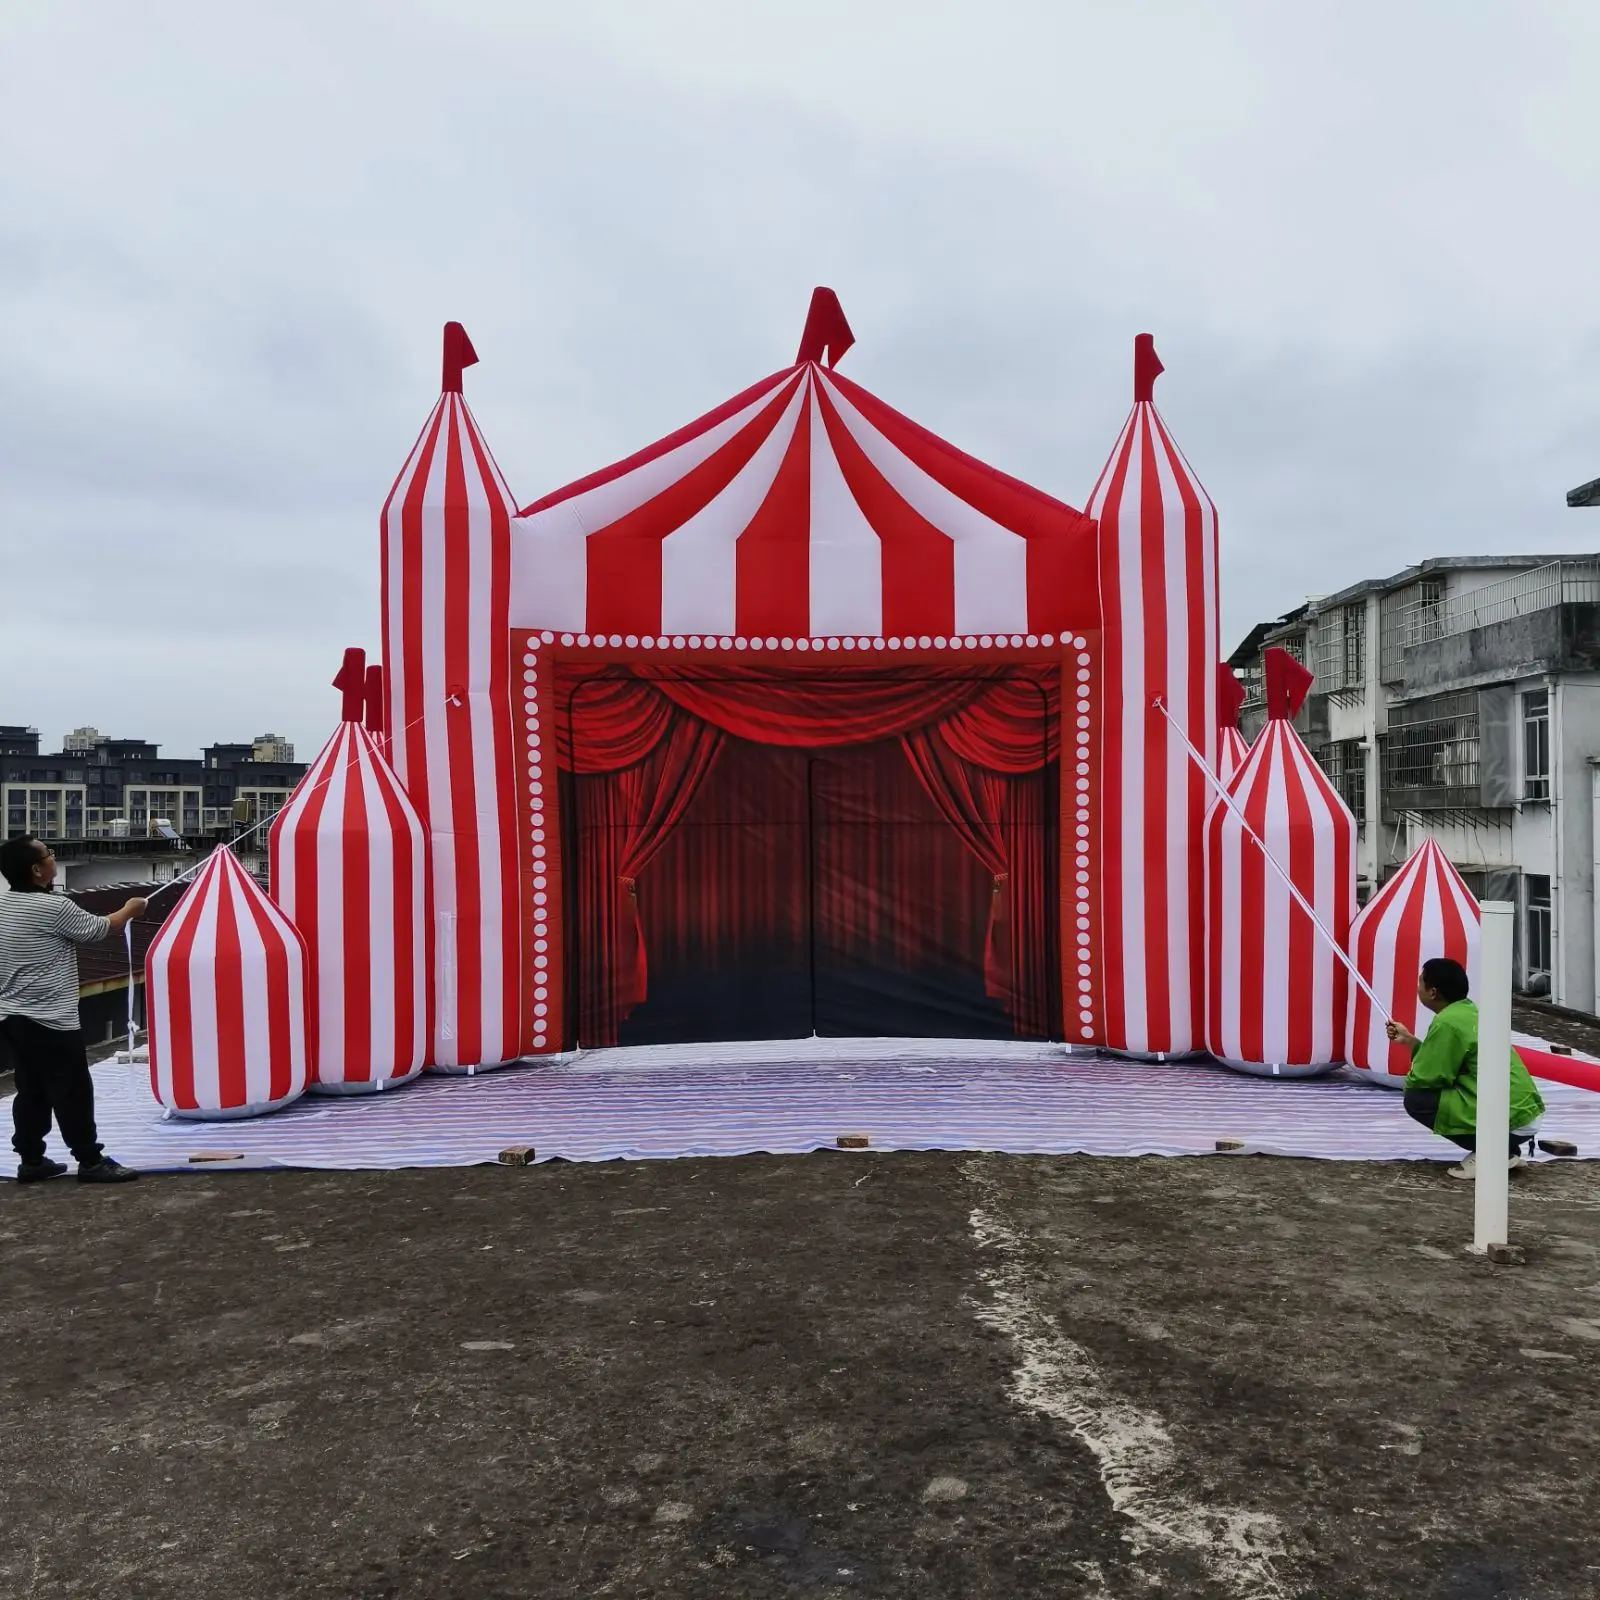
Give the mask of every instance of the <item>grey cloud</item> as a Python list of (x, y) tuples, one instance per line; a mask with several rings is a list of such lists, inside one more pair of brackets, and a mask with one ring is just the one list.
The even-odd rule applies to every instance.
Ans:
[(34, 8), (0, 72), (0, 543), (45, 562), (49, 598), (15, 581), (0, 591), (0, 719), (113, 726), (185, 749), (274, 725), (314, 748), (335, 714), (328, 680), (344, 644), (377, 645), (377, 510), (437, 391), (439, 324), (460, 317), (481, 352), (468, 395), (515, 492), (525, 501), (635, 449), (791, 359), (812, 284), (837, 287), (860, 340), (844, 370), (958, 445), (1081, 506), (1128, 407), (1132, 334), (1152, 330), (1168, 367), (1157, 399), (1222, 513), (1227, 635), (1324, 590), (1431, 553), (1600, 546), (1600, 525), (1562, 507), (1564, 489), (1600, 471), (1600, 313), (1593, 294), (1600, 115), (1579, 64), (1600, 49), (1595, 12), (1576, 5), (1520, 6), (1516, 22), (1372, 4), (1187, 6), (845, 4), (497, 5), (316, 6), (157, 4), (136, 12)]

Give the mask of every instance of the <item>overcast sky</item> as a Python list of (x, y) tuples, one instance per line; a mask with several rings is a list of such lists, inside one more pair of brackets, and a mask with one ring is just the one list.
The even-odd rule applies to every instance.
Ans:
[(437, 392), (440, 324), (463, 320), (483, 360), (466, 381), (475, 414), (523, 503), (632, 451), (792, 359), (812, 285), (835, 286), (858, 336), (842, 370), (955, 443), (1081, 507), (1128, 408), (1133, 334), (1151, 330), (1167, 369), (1156, 398), (1221, 511), (1225, 642), (1303, 599), (1433, 554), (1600, 550), (1600, 513), (1566, 510), (1565, 490), (1600, 473), (1600, 5), (1481, 0), (943, 0), (413, 0), (182, 4), (55, 1), (0, 10), (0, 719), (38, 725), (50, 744), (83, 721), (192, 755), (202, 743), (282, 730), (310, 757), (338, 715), (329, 680), (347, 643), (378, 650), (376, 513)]

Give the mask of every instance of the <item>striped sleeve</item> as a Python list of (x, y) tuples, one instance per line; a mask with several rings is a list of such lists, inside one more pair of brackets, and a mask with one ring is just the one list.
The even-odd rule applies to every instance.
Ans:
[(75, 944), (97, 943), (109, 937), (112, 931), (110, 921), (105, 917), (93, 914), (64, 897), (52, 896), (53, 932)]

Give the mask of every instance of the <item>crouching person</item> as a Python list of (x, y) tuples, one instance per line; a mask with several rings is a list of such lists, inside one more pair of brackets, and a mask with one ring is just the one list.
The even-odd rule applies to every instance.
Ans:
[[(1459, 963), (1446, 957), (1425, 961), (1418, 982), (1418, 1001), (1436, 1014), (1423, 1040), (1393, 1021), (1387, 1024), (1388, 1037), (1409, 1049), (1413, 1062), (1404, 1087), (1404, 1109), (1414, 1120), (1472, 1154), (1448, 1171), (1453, 1178), (1475, 1177), (1476, 1142), (1478, 1008), (1469, 998), (1468, 975)], [(1510, 1059), (1510, 1143), (1507, 1162), (1512, 1168), (1526, 1164), (1521, 1149), (1531, 1136), (1516, 1131), (1528, 1128), (1544, 1111), (1543, 1101), (1525, 1066), (1513, 1048)]]

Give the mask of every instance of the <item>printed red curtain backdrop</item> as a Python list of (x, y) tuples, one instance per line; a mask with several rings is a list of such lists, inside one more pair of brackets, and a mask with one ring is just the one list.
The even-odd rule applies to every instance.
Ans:
[[(614, 1042), (629, 1016), (654, 992), (653, 952), (667, 950), (674, 972), (696, 974), (702, 994), (731, 983), (734, 1009), (754, 993), (749, 963), (811, 963), (808, 993), (772, 1001), (800, 1032), (815, 1024), (818, 986), (834, 999), (840, 1025), (866, 1012), (839, 997), (854, 984), (914, 986), (942, 973), (943, 990), (923, 997), (937, 1011), (969, 968), (977, 981), (972, 1028), (1038, 1036), (1051, 1031), (1053, 986), (1047, 867), (1055, 776), (1057, 679), (1054, 670), (950, 669), (900, 679), (881, 673), (795, 675), (747, 667), (719, 671), (636, 666), (568, 672), (558, 681), (557, 744), (576, 824), (577, 1026), (584, 1045)], [(910, 1017), (918, 1002), (909, 992), (888, 1001)], [(771, 1006), (758, 1032), (781, 1032)]]

